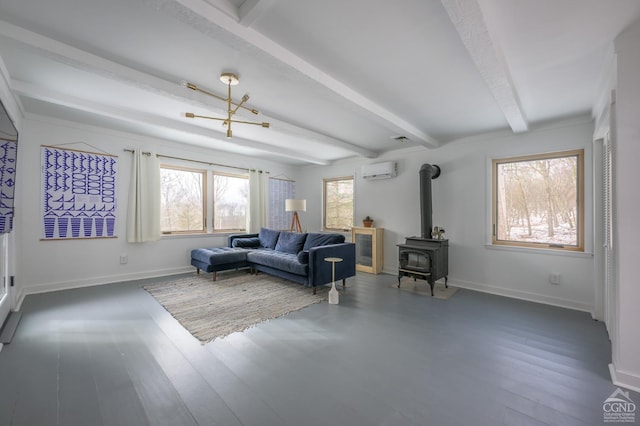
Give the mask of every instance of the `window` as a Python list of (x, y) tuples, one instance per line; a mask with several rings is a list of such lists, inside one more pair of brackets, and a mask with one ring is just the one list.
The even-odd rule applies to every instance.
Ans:
[(213, 177), (214, 194), (213, 203), (213, 231), (244, 231), (247, 227), (247, 223), (249, 192), (249, 181), (247, 176), (217, 173), (219, 172), (214, 172)]
[(323, 228), (329, 230), (345, 230), (353, 227), (353, 215), (354, 211), (353, 204), (353, 177), (343, 177), (341, 178), (332, 178), (323, 180)]
[(493, 244), (566, 250), (583, 251), (584, 205), (583, 193), (584, 155), (583, 150), (493, 160)]
[(165, 165), (161, 165), (160, 171), (161, 187), (161, 230), (162, 234), (194, 232), (204, 232), (206, 211), (204, 202), (206, 189), (206, 172), (202, 170), (196, 170)]
[(285, 212), (285, 200), (295, 198), (295, 182), (291, 180), (275, 178), (269, 178), (269, 212), (268, 227), (274, 229), (289, 229), (291, 223), (293, 212)]

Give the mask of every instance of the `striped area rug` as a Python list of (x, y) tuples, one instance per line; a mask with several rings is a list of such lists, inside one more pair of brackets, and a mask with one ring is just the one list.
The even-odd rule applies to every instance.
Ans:
[(308, 306), (326, 300), (329, 288), (325, 286), (319, 287), (315, 296), (311, 288), (266, 274), (252, 275), (244, 271), (218, 272), (217, 281), (213, 282), (209, 273), (143, 286), (186, 330), (203, 343), (244, 330), (262, 322), (279, 317)]

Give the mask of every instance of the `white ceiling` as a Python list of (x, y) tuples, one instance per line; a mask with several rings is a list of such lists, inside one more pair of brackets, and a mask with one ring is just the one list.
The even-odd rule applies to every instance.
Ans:
[[(640, 1), (630, 0), (256, 0), (0, 0), (0, 55), (25, 112), (93, 124), (293, 164), (328, 164), (339, 159), (356, 156), (374, 159), (383, 152), (410, 146), (436, 147), (464, 136), (503, 129), (521, 133), (537, 123), (559, 118), (590, 113), (604, 84), (613, 55), (613, 40), (624, 28), (640, 17)], [(178, 82), (186, 80), (224, 97), (227, 89), (218, 79), (223, 71), (237, 72), (241, 83), (233, 88), (233, 98), (238, 102), (244, 93), (250, 93), (248, 105), (261, 111), (256, 117), (239, 111), (235, 119), (271, 122), (271, 129), (233, 123), (233, 139), (227, 139), (221, 122), (186, 118), (185, 111), (223, 118), (227, 107), (222, 101), (184, 88)], [(408, 138), (403, 143), (393, 139), (400, 135)]]

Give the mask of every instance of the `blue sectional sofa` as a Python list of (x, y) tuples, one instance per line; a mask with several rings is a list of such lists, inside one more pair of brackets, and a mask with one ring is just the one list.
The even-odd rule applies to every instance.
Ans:
[(355, 243), (345, 243), (344, 235), (331, 233), (299, 233), (262, 228), (258, 234), (239, 234), (228, 236), (228, 247), (191, 250), (191, 264), (200, 271), (213, 272), (215, 281), (217, 271), (245, 267), (290, 280), (314, 288), (331, 282), (333, 277), (331, 264), (323, 259), (330, 257), (337, 257), (344, 260), (335, 264), (335, 280), (343, 280), (355, 275)]

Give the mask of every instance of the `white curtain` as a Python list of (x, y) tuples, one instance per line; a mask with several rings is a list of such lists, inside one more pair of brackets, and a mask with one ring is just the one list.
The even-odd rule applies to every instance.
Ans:
[(247, 228), (250, 233), (255, 233), (259, 232), (260, 228), (268, 226), (268, 178), (267, 173), (260, 170), (251, 170), (249, 176), (249, 211)]
[(160, 226), (160, 166), (159, 161), (155, 153), (144, 153), (137, 148), (133, 155), (133, 163), (128, 202), (127, 227), (127, 241), (131, 243), (139, 243), (159, 240), (161, 235)]

